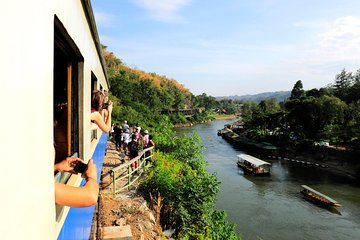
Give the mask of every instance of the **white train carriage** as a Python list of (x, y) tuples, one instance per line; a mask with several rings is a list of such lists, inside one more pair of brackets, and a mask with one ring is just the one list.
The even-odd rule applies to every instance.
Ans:
[[(90, 0), (35, 0), (31, 1), (14, 0), (1, 2), (0, 13), (0, 61), (2, 111), (1, 116), (1, 164), (0, 231), (1, 239), (88, 239), (95, 206), (79, 209), (56, 206), (54, 194), (54, 137), (61, 135), (63, 140), (61, 149), (57, 152), (57, 156), (77, 155), (86, 161), (93, 157), (98, 169), (98, 176), (100, 176), (107, 138), (99, 129), (91, 129), (91, 94), (94, 89), (109, 89), (104, 61), (92, 10)], [(54, 130), (54, 105), (59, 103), (67, 104), (65, 123), (60, 130)], [(80, 175), (64, 176), (68, 185), (79, 186), (82, 182)]]

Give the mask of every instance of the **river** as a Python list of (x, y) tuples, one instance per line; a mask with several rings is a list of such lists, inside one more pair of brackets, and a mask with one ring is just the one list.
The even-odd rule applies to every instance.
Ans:
[[(297, 164), (282, 160), (274, 160), (264, 159), (272, 164), (270, 177), (262, 177), (245, 175), (236, 165), (236, 156), (241, 152), (217, 135), (217, 130), (222, 129), (224, 125), (236, 120), (219, 120), (208, 123), (177, 129), (178, 134), (188, 134), (197, 131), (205, 148), (204, 157), (208, 164), (207, 171), (215, 173), (221, 183), (217, 201), (215, 208), (226, 211), (228, 215), (228, 221), (235, 224), (237, 233), (242, 236), (244, 240), (310, 240), (314, 239), (321, 240), (351, 240), (360, 239), (360, 186), (355, 185), (350, 181), (341, 177), (333, 175), (320, 168), (310, 167), (303, 167)], [(334, 209), (322, 208), (304, 199), (300, 193), (303, 183), (327, 195), (341, 203), (344, 206)]]

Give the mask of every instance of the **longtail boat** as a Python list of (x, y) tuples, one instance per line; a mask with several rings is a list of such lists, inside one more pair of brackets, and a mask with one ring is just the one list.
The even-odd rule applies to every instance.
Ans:
[(316, 203), (320, 204), (324, 206), (333, 206), (338, 207), (342, 205), (335, 200), (311, 188), (306, 185), (301, 185), (302, 188), (301, 193), (308, 199)]

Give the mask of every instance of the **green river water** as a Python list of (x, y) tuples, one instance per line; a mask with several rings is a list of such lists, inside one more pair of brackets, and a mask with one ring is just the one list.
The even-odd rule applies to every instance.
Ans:
[[(282, 160), (262, 159), (272, 164), (270, 177), (260, 177), (245, 175), (236, 165), (236, 157), (241, 151), (236, 149), (227, 142), (217, 135), (217, 130), (222, 129), (225, 124), (235, 120), (218, 120), (209, 123), (176, 129), (179, 134), (188, 134), (194, 131), (198, 132), (205, 147), (204, 154), (205, 159), (209, 164), (207, 168), (209, 172), (215, 172), (221, 184), (215, 209), (226, 210), (229, 222), (236, 224), (236, 231), (246, 240), (310, 240), (314, 239), (321, 240), (355, 240), (360, 239), (360, 186), (345, 178), (331, 174), (320, 168), (305, 166)], [(322, 208), (304, 199), (300, 192), (303, 183), (327, 195), (341, 203), (342, 207), (332, 209)]]

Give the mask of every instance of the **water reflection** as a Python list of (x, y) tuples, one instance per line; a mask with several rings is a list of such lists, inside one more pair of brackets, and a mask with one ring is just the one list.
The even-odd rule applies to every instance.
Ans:
[(327, 211), (334, 214), (341, 215), (342, 215), (340, 211), (340, 210), (335, 207), (331, 206), (325, 206), (322, 204), (312, 201), (311, 201), (305, 197), (301, 195), (298, 196), (301, 197), (304, 201), (308, 202), (309, 207), (319, 208), (323, 210), (323, 211)]
[[(205, 145), (204, 155), (205, 159), (209, 164), (207, 168), (209, 172), (215, 172), (221, 184), (217, 202), (215, 208), (228, 211), (228, 221), (237, 224), (237, 232), (242, 235), (244, 239), (285, 240), (289, 239), (298, 240), (320, 239), (347, 240), (359, 239), (360, 233), (360, 187), (349, 180), (326, 171), (320, 167), (311, 166), (279, 159), (263, 159), (272, 164), (270, 177), (260, 176), (244, 175), (242, 170), (236, 166), (237, 155), (241, 153), (240, 149), (234, 148), (216, 134), (218, 129), (222, 128), (224, 124), (231, 122), (233, 120), (223, 120), (176, 130), (182, 133), (189, 134), (197, 130)], [(311, 186), (340, 202), (343, 206), (339, 208), (322, 208), (306, 200), (300, 192), (303, 184)]]

